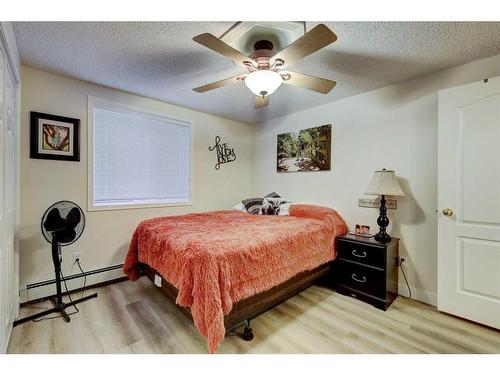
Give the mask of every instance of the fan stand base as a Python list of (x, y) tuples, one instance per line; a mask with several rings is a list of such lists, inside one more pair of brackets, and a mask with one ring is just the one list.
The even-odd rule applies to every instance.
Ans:
[(54, 307), (45, 311), (34, 314), (30, 316), (19, 319), (14, 321), (13, 324), (14, 327), (20, 324), (37, 319), (50, 314), (59, 312), (64, 320), (69, 323), (70, 319), (69, 315), (66, 313), (65, 309), (72, 306), (90, 299), (95, 298), (99, 295), (95, 293), (76, 300), (74, 300), (68, 303), (57, 304), (56, 299), (52, 298), (50, 299), (54, 305)]
[(45, 311), (43, 311), (27, 317), (19, 319), (13, 322), (14, 327), (25, 322), (34, 320), (49, 314), (59, 312), (61, 316), (66, 322), (70, 322), (70, 317), (65, 311), (66, 308), (96, 297), (97, 297), (97, 293), (95, 293), (79, 299), (70, 301), (69, 303), (64, 303), (61, 285), (61, 267), (59, 255), (60, 247), (58, 239), (58, 233), (53, 231), (53, 239), (51, 249), (55, 275), (56, 287), (56, 295), (50, 299), (54, 305), (54, 307)]

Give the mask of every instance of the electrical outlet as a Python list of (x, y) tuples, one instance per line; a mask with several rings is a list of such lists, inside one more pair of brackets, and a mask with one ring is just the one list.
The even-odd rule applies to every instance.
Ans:
[(74, 252), (73, 255), (73, 263), (77, 263), (75, 262), (80, 261), (81, 263), (81, 258), (82, 254), (79, 252)]
[(407, 261), (406, 257), (400, 257), (400, 263), (401, 267), (406, 268), (408, 267)]

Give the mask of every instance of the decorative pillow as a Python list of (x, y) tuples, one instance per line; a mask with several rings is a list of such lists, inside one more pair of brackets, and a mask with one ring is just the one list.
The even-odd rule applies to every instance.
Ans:
[(263, 198), (251, 198), (243, 200), (242, 203), (244, 206), (247, 212), (253, 214), (259, 214), (262, 205), (265, 198), (280, 198), (280, 197), (277, 193), (273, 192), (267, 195)]
[(260, 215), (275, 215), (288, 216), (291, 203), (290, 201), (285, 199), (279, 198), (264, 198), (263, 203), (259, 212)]
[(241, 201), (240, 203), (239, 203), (233, 207), (233, 209), (245, 212), (246, 214), (247, 212), (247, 210)]

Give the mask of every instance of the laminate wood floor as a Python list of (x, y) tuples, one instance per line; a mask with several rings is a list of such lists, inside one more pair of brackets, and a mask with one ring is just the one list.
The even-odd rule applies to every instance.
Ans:
[[(217, 353), (500, 353), (500, 332), (495, 330), (438, 312), (434, 307), (401, 297), (396, 300), (388, 311), (384, 312), (354, 299), (338, 294), (331, 290), (320, 286), (313, 286), (255, 319), (252, 324), (255, 337), (253, 341), (247, 342), (236, 336), (227, 336)], [(79, 304), (80, 314), (72, 315), (71, 323), (67, 324), (61, 318), (26, 323), (14, 328), (7, 353), (206, 353), (205, 343), (190, 321), (146, 279), (135, 282), (127, 281), (95, 289), (99, 294), (98, 298)], [(49, 306), (49, 302), (22, 308), (21, 315), (26, 316)]]

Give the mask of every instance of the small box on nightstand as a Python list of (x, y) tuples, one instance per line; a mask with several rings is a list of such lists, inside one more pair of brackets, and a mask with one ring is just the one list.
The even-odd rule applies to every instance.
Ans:
[(371, 304), (379, 309), (386, 310), (398, 295), (398, 245), (399, 239), (393, 237), (389, 243), (378, 243), (373, 237), (369, 238), (348, 234), (337, 238), (338, 253), (335, 262), (335, 277), (336, 291), (342, 294), (347, 295)]

